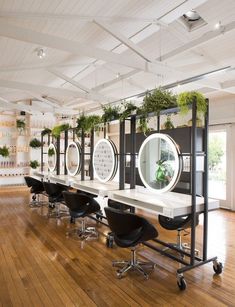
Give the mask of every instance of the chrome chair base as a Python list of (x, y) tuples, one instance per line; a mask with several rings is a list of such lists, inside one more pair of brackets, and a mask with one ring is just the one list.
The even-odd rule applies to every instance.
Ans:
[(82, 219), (81, 222), (81, 228), (79, 229), (74, 229), (73, 231), (66, 233), (67, 236), (71, 236), (73, 239), (78, 240), (82, 240), (97, 239), (98, 237), (98, 232), (97, 232), (95, 227), (86, 227), (85, 223), (85, 219)]
[(121, 269), (117, 270), (117, 277), (121, 279), (124, 275), (124, 274), (130, 270), (135, 270), (144, 275), (145, 279), (147, 279), (149, 278), (149, 274), (144, 268), (148, 269), (149, 270), (150, 268), (150, 273), (155, 269), (156, 265), (155, 263), (151, 262), (146, 262), (138, 261), (136, 257), (136, 249), (134, 248), (132, 249), (131, 250), (131, 259), (128, 261), (113, 261), (112, 264), (115, 267), (122, 267)]
[(29, 203), (29, 207), (32, 208), (37, 208), (47, 204), (49, 203), (46, 201), (40, 200), (40, 196), (38, 193), (37, 195), (33, 195), (32, 197), (32, 201)]
[(59, 218), (57, 219), (64, 217), (68, 217), (69, 215), (69, 211), (67, 210), (61, 210), (61, 204), (59, 203), (49, 203), (48, 208), (47, 218)]

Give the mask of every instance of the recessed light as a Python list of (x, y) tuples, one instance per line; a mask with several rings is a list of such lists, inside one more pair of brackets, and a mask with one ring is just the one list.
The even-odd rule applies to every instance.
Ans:
[(44, 49), (40, 47), (35, 50), (37, 54), (37, 56), (41, 59), (43, 59), (46, 55), (46, 53)]

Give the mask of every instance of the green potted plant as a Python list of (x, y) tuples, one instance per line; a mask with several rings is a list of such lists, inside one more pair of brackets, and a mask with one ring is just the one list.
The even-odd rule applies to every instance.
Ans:
[(69, 124), (63, 124), (55, 126), (52, 130), (52, 136), (55, 136), (53, 137), (58, 138), (62, 132), (67, 130), (68, 128), (69, 130)]
[(42, 144), (41, 145), (41, 140), (40, 142), (37, 138), (33, 138), (30, 142), (29, 145), (30, 147), (35, 148), (40, 148)]
[(176, 96), (171, 93), (170, 91), (161, 89), (162, 88), (156, 88), (152, 93), (148, 92), (147, 92), (143, 101), (142, 109), (146, 114), (155, 112), (154, 113), (159, 116), (161, 110), (172, 108), (177, 106), (177, 101)]
[(49, 148), (48, 151), (48, 156), (50, 157), (54, 155), (55, 155), (55, 151), (54, 148)]
[(30, 167), (33, 169), (37, 169), (35, 168), (39, 167), (39, 162), (36, 160), (31, 160), (30, 163)]
[(164, 121), (163, 128), (166, 129), (174, 129), (174, 126), (172, 120), (171, 121), (171, 116), (169, 115), (168, 114), (165, 123)]
[(120, 107), (118, 106), (111, 106), (110, 104), (108, 105), (102, 105), (102, 109), (104, 113), (102, 116), (102, 122), (104, 122), (105, 123), (110, 121), (119, 119), (120, 115), (119, 113), (120, 111)]
[(179, 94), (177, 100), (177, 104), (180, 109), (180, 114), (185, 115), (189, 112), (190, 106), (192, 105), (193, 101), (196, 101), (197, 107), (197, 116), (203, 115), (206, 113), (207, 109), (207, 103), (206, 99), (202, 93), (195, 91), (190, 91), (188, 92), (183, 92)]
[(47, 128), (44, 128), (44, 130), (42, 130), (41, 135), (44, 136), (51, 133), (51, 129)]
[(126, 101), (122, 102), (123, 111), (122, 112), (120, 115), (120, 119), (123, 121), (124, 120), (130, 116), (136, 114), (138, 108), (130, 101)]
[(8, 147), (6, 147), (5, 145), (2, 147), (0, 147), (0, 155), (3, 157), (8, 157), (10, 154)]

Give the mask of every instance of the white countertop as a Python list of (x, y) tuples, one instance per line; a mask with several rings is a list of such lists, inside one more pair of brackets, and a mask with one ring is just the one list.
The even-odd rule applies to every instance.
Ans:
[[(138, 187), (135, 189), (112, 191), (109, 192), (109, 198), (123, 203), (137, 208), (145, 210), (172, 218), (177, 216), (181, 216), (186, 215), (191, 213), (191, 195), (184, 194), (172, 192), (168, 192), (161, 194), (157, 194), (153, 193), (146, 189), (141, 187)], [(196, 197), (196, 208), (197, 212), (202, 212), (204, 208), (204, 197)], [(209, 211), (210, 210), (219, 208), (219, 200), (209, 199), (208, 204)]]
[(80, 181), (76, 180), (70, 185), (74, 188), (80, 190), (98, 195), (103, 197), (108, 196), (109, 192), (112, 191), (118, 191), (119, 189), (119, 184), (120, 183), (111, 181), (104, 183), (103, 183), (97, 180), (87, 180), (83, 181), (79, 180)]

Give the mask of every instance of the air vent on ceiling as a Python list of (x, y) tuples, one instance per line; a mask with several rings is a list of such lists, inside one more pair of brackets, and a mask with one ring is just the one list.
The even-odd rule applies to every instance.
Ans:
[(181, 15), (180, 20), (187, 29), (188, 31), (192, 31), (197, 29), (207, 24), (205, 20), (194, 10), (190, 10), (182, 16)]

